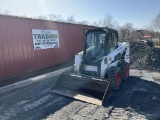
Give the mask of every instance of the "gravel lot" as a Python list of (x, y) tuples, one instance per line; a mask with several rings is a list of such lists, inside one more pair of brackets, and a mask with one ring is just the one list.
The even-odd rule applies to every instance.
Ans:
[(153, 73), (145, 71), (139, 70), (131, 70), (131, 75), (130, 79), (126, 82), (122, 84), (120, 91), (115, 91), (112, 97), (107, 101), (105, 106), (100, 106), (94, 105), (76, 100), (58, 95), (51, 93), (49, 90), (53, 81), (57, 78), (59, 74), (53, 74), (53, 76), (45, 76), (43, 81), (37, 83), (27, 87), (9, 92), (1, 95), (0, 100), (0, 120), (6, 120), (10, 119), (17, 120), (35, 120), (39, 119), (56, 120), (60, 119), (64, 120), (68, 119), (77, 120), (77, 119), (84, 120), (88, 119), (91, 120), (95, 119), (99, 120), (106, 119), (147, 119), (156, 120), (160, 119), (160, 85), (157, 76), (160, 76), (160, 74), (153, 72)]
[[(39, 120), (43, 119), (50, 120), (60, 120), (58, 119), (67, 120), (87, 120), (85, 119), (92, 120), (103, 120), (107, 119), (111, 120), (116, 119), (126, 120), (130, 119), (137, 120), (137, 119), (141, 120), (145, 119), (154, 120), (160, 120), (160, 73), (153, 71), (151, 72), (152, 69), (144, 68), (148, 71), (142, 70), (138, 70), (132, 69), (130, 72), (130, 79), (124, 83), (123, 82), (120, 91), (115, 91), (113, 95), (107, 101), (105, 106), (100, 106), (94, 105), (69, 98), (54, 94), (50, 92), (50, 88), (53, 82), (59, 75), (59, 73), (54, 73), (48, 76), (44, 73), (43, 76), (34, 76), (33, 79), (37, 77), (44, 80), (32, 85), (3, 94), (0, 95), (0, 120)], [(137, 64), (133, 61), (131, 65), (138, 66), (134, 68), (142, 67)], [(134, 59), (133, 52), (131, 58)]]

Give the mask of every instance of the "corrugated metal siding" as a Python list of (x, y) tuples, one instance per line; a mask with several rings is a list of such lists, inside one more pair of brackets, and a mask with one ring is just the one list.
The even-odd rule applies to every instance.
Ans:
[[(7, 16), (1, 16), (0, 14), (0, 80), (23, 74), (27, 72), (31, 72), (32, 71), (62, 63), (72, 60), (77, 52), (81, 51), (83, 47), (83, 29), (84, 29), (90, 26), (88, 26), (63, 23), (55, 22), (40, 20), (35, 20), (26, 18), (22, 18)], [(33, 48), (32, 35), (32, 29), (58, 30), (59, 34), (60, 46), (59, 48), (55, 48), (42, 50), (34, 50)]]

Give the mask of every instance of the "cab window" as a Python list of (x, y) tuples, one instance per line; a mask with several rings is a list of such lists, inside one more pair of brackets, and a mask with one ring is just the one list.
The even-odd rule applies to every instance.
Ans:
[(109, 35), (109, 38), (108, 45), (109, 43), (108, 47), (109, 53), (110, 53), (116, 49), (116, 45), (117, 45), (118, 38), (116, 34), (117, 33), (112, 33)]

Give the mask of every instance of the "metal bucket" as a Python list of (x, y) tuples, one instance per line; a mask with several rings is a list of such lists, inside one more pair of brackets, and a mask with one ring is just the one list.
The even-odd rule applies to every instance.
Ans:
[(69, 72), (66, 73), (62, 73), (58, 79), (55, 82), (52, 88), (51, 89), (52, 92), (58, 94), (69, 97), (73, 98), (90, 103), (98, 105), (104, 105), (104, 102), (105, 104), (107, 97), (108, 99), (110, 95), (111, 97), (112, 91), (110, 84), (107, 80), (97, 79), (99, 78), (94, 78), (90, 76), (82, 75), (76, 75)]

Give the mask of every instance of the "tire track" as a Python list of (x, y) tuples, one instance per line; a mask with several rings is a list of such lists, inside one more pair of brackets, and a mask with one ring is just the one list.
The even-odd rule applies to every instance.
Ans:
[(47, 95), (43, 97), (38, 100), (35, 101), (31, 103), (24, 106), (23, 109), (25, 112), (29, 111), (29, 110), (33, 109), (38, 106), (49, 100), (49, 99), (53, 97), (51, 95)]

